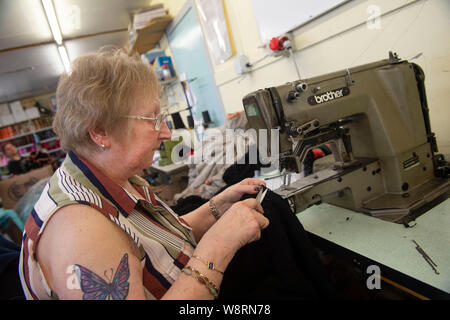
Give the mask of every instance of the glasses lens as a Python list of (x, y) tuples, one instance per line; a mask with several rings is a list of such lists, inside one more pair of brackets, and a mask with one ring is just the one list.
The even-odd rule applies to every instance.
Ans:
[(167, 113), (160, 113), (157, 117), (156, 123), (155, 124), (155, 128), (156, 130), (160, 130), (162, 124), (165, 120), (167, 116)]

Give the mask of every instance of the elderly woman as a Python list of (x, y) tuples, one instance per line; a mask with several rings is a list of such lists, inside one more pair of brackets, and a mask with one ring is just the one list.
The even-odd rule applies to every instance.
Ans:
[(260, 238), (261, 231), (270, 223), (263, 215), (263, 209), (254, 198), (239, 201), (244, 194), (256, 194), (265, 182), (254, 179), (247, 179), (230, 187), (196, 210), (181, 218), (153, 194), (147, 182), (136, 174), (151, 166), (154, 152), (164, 140), (170, 139), (171, 135), (160, 109), (158, 81), (150, 65), (121, 51), (111, 51), (84, 55), (73, 61), (72, 72), (61, 77), (56, 94), (58, 108), (54, 121), (54, 128), (68, 154), (62, 165), (49, 181), (26, 223), (21, 254), (20, 275), (25, 295), (30, 299), (209, 299), (217, 297), (224, 272), (237, 250), (246, 244)]

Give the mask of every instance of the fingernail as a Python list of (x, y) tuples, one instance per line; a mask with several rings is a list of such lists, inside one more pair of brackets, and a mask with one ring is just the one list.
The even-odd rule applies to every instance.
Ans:
[(262, 186), (258, 185), (259, 186), (255, 186), (254, 189), (256, 191), (260, 191), (262, 188)]

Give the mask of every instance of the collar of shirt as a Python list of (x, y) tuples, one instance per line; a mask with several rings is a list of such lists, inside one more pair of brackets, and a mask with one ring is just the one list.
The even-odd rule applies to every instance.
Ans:
[[(122, 187), (113, 181), (85, 159), (78, 156), (70, 150), (67, 156), (70, 160), (92, 184), (101, 194), (105, 198), (115, 205), (122, 214), (127, 218), (138, 202), (135, 198), (130, 196)], [(129, 180), (135, 189), (146, 199), (153, 204), (155, 203), (154, 197), (147, 181), (138, 176), (132, 176)]]

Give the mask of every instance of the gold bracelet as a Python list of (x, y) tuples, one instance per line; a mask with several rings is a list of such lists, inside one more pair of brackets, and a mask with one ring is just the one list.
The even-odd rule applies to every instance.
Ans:
[(209, 202), (210, 210), (211, 214), (213, 215), (216, 220), (218, 220), (220, 217), (220, 215), (217, 209), (214, 201), (212, 197)]
[(215, 264), (214, 263), (210, 261), (206, 261), (199, 257), (195, 255), (193, 255), (192, 258), (194, 258), (206, 265), (209, 270), (217, 271), (218, 272), (222, 274), (224, 274), (224, 272), (219, 270), (215, 268)]
[(185, 266), (181, 271), (185, 273), (185, 274), (193, 277), (197, 280), (202, 284), (206, 286), (206, 287), (213, 296), (216, 300), (217, 299), (219, 294), (219, 290), (215, 285), (214, 283), (210, 281), (207, 277), (201, 274), (201, 273), (189, 266)]

